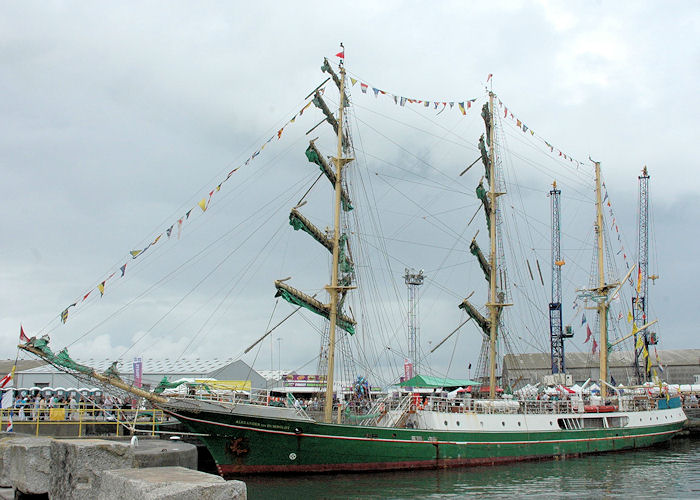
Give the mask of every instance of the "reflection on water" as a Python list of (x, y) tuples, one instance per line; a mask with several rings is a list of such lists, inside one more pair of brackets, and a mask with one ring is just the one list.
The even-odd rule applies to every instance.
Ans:
[(656, 498), (700, 498), (700, 440), (677, 439), (665, 446), (630, 452), (613, 453), (560, 460), (516, 463), (508, 465), (437, 470), (323, 475), (246, 477), (242, 479), (247, 483), (249, 499), (292, 498), (384, 498), (397, 499), (420, 498), (459, 498), (473, 496), (493, 498), (521, 497), (600, 498), (630, 498), (652, 496)]

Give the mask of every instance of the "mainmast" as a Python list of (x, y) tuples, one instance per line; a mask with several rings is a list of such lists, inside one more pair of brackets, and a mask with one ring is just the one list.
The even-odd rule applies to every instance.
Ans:
[(600, 377), (601, 385), (600, 389), (601, 397), (604, 403), (607, 396), (607, 356), (608, 352), (607, 329), (607, 317), (608, 307), (607, 296), (609, 289), (605, 282), (604, 269), (604, 255), (603, 214), (601, 190), (600, 162), (595, 162), (596, 200), (596, 211), (597, 215), (595, 228), (597, 239), (598, 288), (594, 289), (597, 295), (598, 304), (597, 306), (600, 329)]
[(497, 198), (504, 193), (496, 191), (497, 180), (496, 175), (494, 105), (494, 93), (489, 91), (489, 102), (483, 105), (481, 115), (485, 124), (486, 133), (479, 140), (479, 148), (485, 169), (485, 178), (488, 184), (488, 192), (484, 187), (482, 179), (476, 189), (476, 193), (482, 204), (485, 212), (490, 242), (489, 255), (488, 260), (476, 242), (476, 235), (472, 241), (469, 248), (471, 253), (476, 257), (489, 285), (489, 295), (486, 305), (489, 311), (488, 318), (484, 317), (472, 303), (466, 297), (458, 307), (465, 310), (470, 317), (475, 321), (489, 341), (489, 397), (495, 399), (497, 387), (496, 363), (498, 355), (497, 351), (498, 329), (502, 308), (507, 305), (503, 303), (503, 294), (498, 291), (498, 281), (500, 273), (498, 273), (497, 245), (498, 241), (497, 228)]

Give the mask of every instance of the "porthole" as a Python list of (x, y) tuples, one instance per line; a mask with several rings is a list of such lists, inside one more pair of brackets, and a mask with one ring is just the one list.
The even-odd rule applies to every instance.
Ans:
[(505, 426), (505, 422), (503, 421), (502, 421), (502, 426), (506, 427)]
[(456, 424), (458, 426), (460, 426), (460, 421), (457, 421)]
[(521, 426), (521, 422), (519, 420), (518, 422), (518, 426), (520, 427)]
[(553, 424), (553, 421), (550, 421), (550, 426), (554, 425)]
[(446, 427), (448, 424), (448, 423), (445, 419), (444, 424)]

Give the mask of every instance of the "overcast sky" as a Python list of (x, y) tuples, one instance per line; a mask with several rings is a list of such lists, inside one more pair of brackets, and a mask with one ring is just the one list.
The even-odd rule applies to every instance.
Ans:
[[(324, 55), (337, 63), (338, 42), (345, 43), (348, 70), (354, 77), (397, 95), (437, 100), (483, 99), (486, 75), (493, 73), (493, 88), (501, 100), (542, 137), (575, 158), (601, 160), (610, 197), (628, 249), (636, 248), (637, 177), (645, 164), (652, 173), (652, 272), (662, 276), (649, 290), (664, 349), (698, 347), (694, 293), (699, 278), (694, 256), (700, 241), (700, 178), (697, 174), (700, 56), (700, 8), (696, 2), (547, 2), (356, 2), (338, 7), (321, 2), (3, 2), (0, 8), (0, 193), (5, 209), (0, 224), (1, 356), (13, 358), (20, 322), (28, 333), (50, 332), (55, 350), (69, 344), (75, 358), (156, 357), (233, 357), (292, 309), (284, 303), (275, 308), (271, 280), (312, 271), (325, 256), (322, 250), (297, 266), (290, 249), (309, 250), (313, 245), (286, 226), (286, 214), (316, 177), (303, 156), (306, 132), (322, 118), (318, 112), (286, 128), (285, 135), (253, 162), (261, 169), (243, 168), (214, 197), (208, 213), (194, 212), (179, 241), (149, 248), (148, 259), (128, 261), (126, 280), (110, 279), (103, 298), (92, 296), (84, 314), (77, 305), (64, 326), (56, 320), (62, 309), (84, 295), (123, 264), (130, 250), (141, 248), (191, 208), (299, 110), (307, 94), (326, 77), (319, 70)], [(410, 151), (384, 149), (378, 157), (394, 164), (385, 168), (366, 154), (379, 140), (368, 133), (361, 152), (370, 172), (394, 175), (403, 161), (419, 157), (446, 169), (435, 177), (443, 183), (448, 175), (470, 196), (479, 176), (458, 180), (455, 174), (475, 157), (474, 145), (483, 127), (478, 119), (463, 120), (455, 112), (429, 116), (433, 126), (471, 135), (451, 157), (434, 137)], [(300, 338), (298, 325), (291, 334), (279, 333), (246, 360), (261, 368), (277, 367), (280, 347), (282, 368), (314, 371), (318, 337)], [(417, 204), (401, 206), (401, 186), (378, 174), (376, 180), (396, 211), (416, 217), (465, 205), (462, 223), (477, 207), (473, 199), (448, 200), (415, 190)], [(421, 310), (423, 350), (436, 343), (457, 325), (457, 316), (441, 322), (442, 313), (460, 301), (455, 298), (435, 300)], [(464, 377), (464, 366), (478, 356), (479, 334), (471, 330), (451, 350), (434, 358), (437, 371)], [(391, 113), (401, 122), (413, 112), (376, 104), (354, 87), (351, 98), (359, 106), (356, 126)], [(406, 226), (403, 236), (388, 230), (383, 235), (451, 247), (428, 229)], [(536, 252), (546, 269), (550, 252), (546, 227)], [(405, 303), (405, 288), (399, 274), (391, 301)], [(547, 221), (546, 183), (540, 191), (540, 220)], [(573, 211), (562, 216), (575, 224), (593, 224)], [(566, 301), (570, 305), (577, 282), (567, 284)], [(468, 242), (474, 231), (455, 228)], [(586, 238), (586, 228), (564, 231)], [(397, 338), (404, 335), (405, 323), (394, 327)], [(416, 132), (405, 131), (403, 139), (411, 143)], [(570, 349), (587, 348), (578, 337)], [(527, 188), (535, 177), (518, 177)], [(590, 253), (580, 267), (590, 269)], [(577, 197), (592, 200), (590, 189)], [(240, 241), (260, 226), (253, 239)], [(282, 243), (267, 243), (282, 233)], [(432, 267), (416, 259), (415, 267)], [(580, 244), (563, 242), (578, 251)], [(138, 347), (124, 353), (139, 338)]]

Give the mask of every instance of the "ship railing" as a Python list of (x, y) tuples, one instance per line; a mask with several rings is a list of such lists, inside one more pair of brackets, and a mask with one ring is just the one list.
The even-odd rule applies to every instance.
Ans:
[(297, 399), (290, 393), (285, 397), (276, 396), (272, 395), (271, 391), (264, 389), (257, 390), (253, 389), (250, 393), (228, 392), (210, 392), (188, 395), (185, 397), (189, 398), (207, 401), (224, 406), (248, 405), (265, 406), (272, 406), (293, 408), (298, 416), (308, 419), (309, 417), (305, 410), (303, 402)]
[[(578, 399), (556, 400), (528, 400), (506, 399), (488, 400), (490, 399), (460, 398), (450, 399), (442, 397), (429, 396), (421, 397), (411, 403), (417, 411), (425, 410), (452, 413), (509, 414), (549, 414), (584, 413), (591, 402)], [(655, 401), (647, 398), (634, 399), (630, 398), (612, 398), (607, 402), (622, 411), (646, 411), (656, 408)]]
[[(401, 398), (397, 398), (392, 395), (388, 395), (383, 398), (376, 400), (367, 413), (373, 416), (361, 422), (361, 425), (368, 426), (376, 426), (380, 424), (383, 426), (395, 426), (396, 422), (402, 418), (403, 414), (410, 410), (412, 399), (410, 394)], [(385, 418), (392, 418), (392, 415), (395, 420), (394, 422), (384, 421)], [(386, 415), (391, 415), (390, 417)]]

